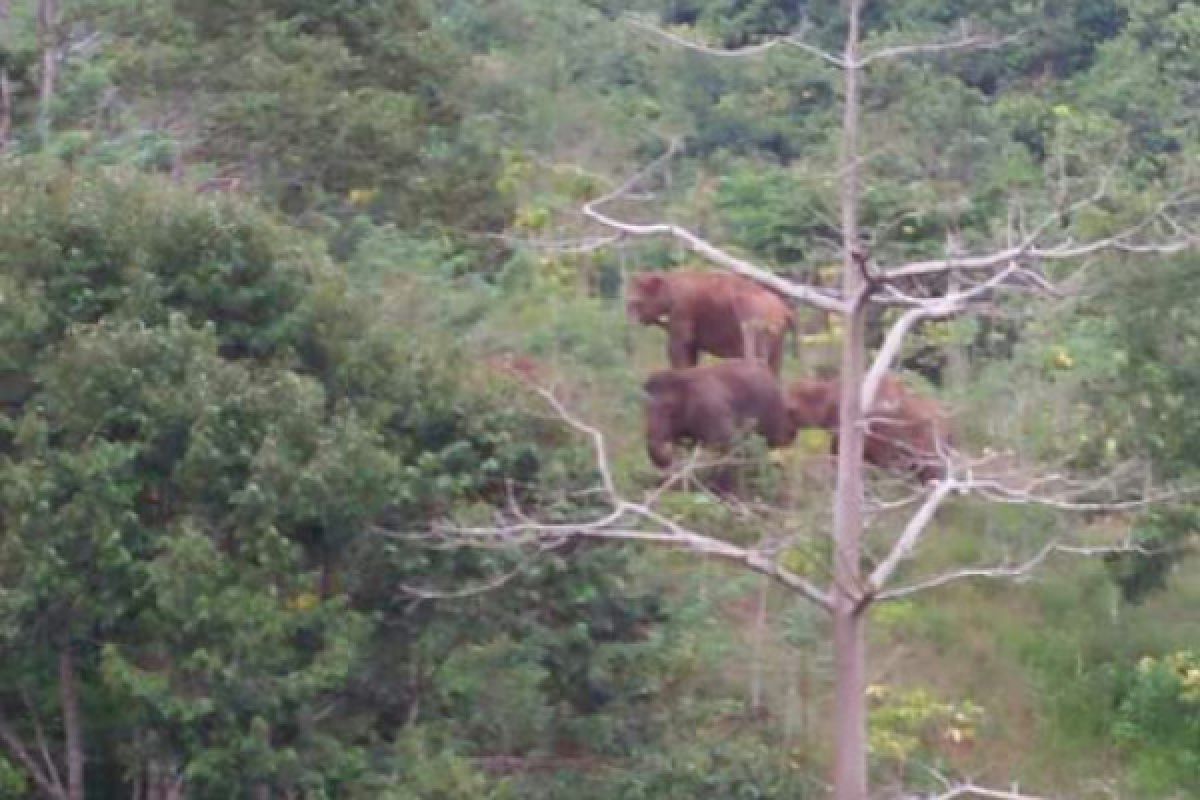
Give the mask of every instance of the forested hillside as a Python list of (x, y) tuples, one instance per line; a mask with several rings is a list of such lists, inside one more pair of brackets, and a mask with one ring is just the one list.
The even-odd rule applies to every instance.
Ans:
[[(1200, 268), (1200, 4), (1186, 0), (357, 0), (0, 0), (0, 800), (675, 798), (1200, 798)], [(743, 315), (737, 348), (780, 337), (783, 376), (756, 378), (780, 399), (782, 436), (735, 426), (736, 385), (703, 397), (702, 425), (662, 398), (681, 357), (722, 364), (711, 323), (686, 324), (682, 300), (645, 312), (652, 292), (694, 269), (740, 275), (746, 296), (790, 309), (787, 331)], [(826, 403), (808, 410), (795, 386)]]

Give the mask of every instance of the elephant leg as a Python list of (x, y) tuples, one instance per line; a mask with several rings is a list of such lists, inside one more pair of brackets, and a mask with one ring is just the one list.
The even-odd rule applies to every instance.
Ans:
[(695, 334), (690, 327), (679, 325), (671, 328), (668, 333), (668, 346), (667, 357), (671, 368), (678, 369), (695, 366), (698, 362), (698, 351)]
[(770, 342), (767, 361), (770, 369), (777, 377), (781, 375), (784, 348), (783, 341), (783, 335), (773, 338)]

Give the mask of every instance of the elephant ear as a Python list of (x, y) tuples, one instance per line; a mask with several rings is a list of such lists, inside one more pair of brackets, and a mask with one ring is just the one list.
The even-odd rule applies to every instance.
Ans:
[(660, 370), (650, 375), (643, 383), (643, 391), (647, 396), (661, 398), (677, 395), (680, 390), (680, 377), (675, 370)]

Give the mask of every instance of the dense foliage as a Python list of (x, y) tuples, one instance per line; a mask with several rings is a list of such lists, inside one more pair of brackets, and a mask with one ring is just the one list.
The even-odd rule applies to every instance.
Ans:
[[(501, 498), (506, 482), (533, 506), (546, 488), (570, 484), (581, 463), (560, 434), (504, 403), (486, 383), (464, 383), (454, 346), (431, 326), (420, 332), (381, 323), (377, 308), (343, 283), (316, 245), (237, 201), (200, 201), (151, 179), (26, 166), (6, 169), (0, 199), (4, 286), (3, 569), (3, 714), (26, 736), (59, 706), (56, 664), (67, 655), (80, 690), (93, 770), (115, 783), (152, 768), (181, 773), (196, 796), (228, 797), (260, 784), (328, 793), (363, 791), (405, 766), (396, 742), (396, 722), (461, 716), (467, 731), (486, 702), (434, 678), (435, 670), (477, 647), (531, 666), (520, 703), (588, 710), (639, 687), (619, 674), (595, 674), (608, 646), (637, 661), (638, 626), (658, 613), (652, 600), (614, 593), (624, 569), (620, 555), (604, 551), (540, 562), (520, 572), (502, 603), (471, 601), (444, 610), (402, 589), (483, 583), (513, 566), (512, 554), (441, 553), (372, 533), (374, 525), (419, 531), (436, 512)], [(548, 718), (506, 746), (538, 743), (556, 723)]]

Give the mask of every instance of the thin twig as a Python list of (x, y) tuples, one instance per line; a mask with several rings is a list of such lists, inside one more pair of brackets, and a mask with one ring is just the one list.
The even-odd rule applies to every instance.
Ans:
[(992, 268), (1009, 263), (1031, 260), (1072, 260), (1107, 251), (1134, 254), (1174, 255), (1200, 246), (1200, 236), (1189, 233), (1169, 241), (1140, 243), (1131, 240), (1132, 236), (1146, 226), (1148, 220), (1117, 235), (1078, 245), (1069, 242), (1046, 248), (1036, 246), (1035, 242), (1040, 230), (1028, 236), (1018, 245), (989, 254), (909, 263), (904, 266), (887, 270), (883, 279), (890, 282), (903, 278), (925, 276), (954, 270), (973, 271)]
[(990, 567), (969, 568), (948, 572), (908, 586), (879, 592), (874, 599), (878, 601), (888, 601), (900, 599), (928, 590), (964, 580), (977, 578), (1012, 579), (1021, 582), (1028, 579), (1032, 573), (1054, 553), (1060, 553), (1089, 557), (1128, 553), (1148, 555), (1169, 552), (1168, 548), (1150, 548), (1130, 542), (1109, 546), (1094, 546), (1090, 547), (1066, 545), (1054, 540), (1045, 545), (1031, 558), (1016, 564), (1003, 564)]
[(903, 559), (909, 556), (929, 528), (934, 516), (944, 501), (953, 491), (955, 487), (953, 481), (943, 481), (937, 483), (929, 493), (925, 501), (918, 510), (909, 520), (904, 530), (886, 557), (872, 573), (867, 581), (867, 596), (873, 595), (886, 585)]

